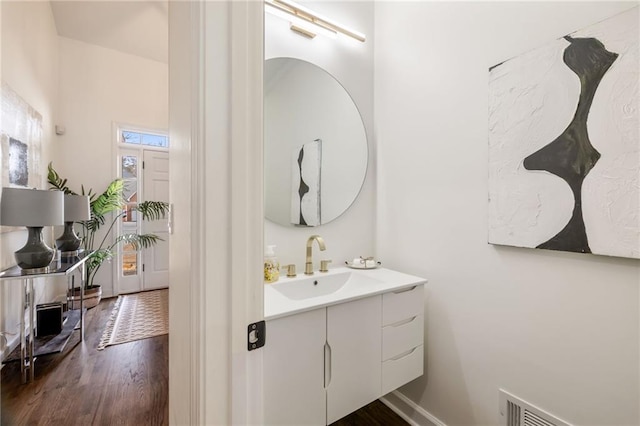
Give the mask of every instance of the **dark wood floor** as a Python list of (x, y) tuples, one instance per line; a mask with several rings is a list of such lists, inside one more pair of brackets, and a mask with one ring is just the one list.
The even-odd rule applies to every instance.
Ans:
[(378, 400), (377, 400), (353, 413), (331, 424), (330, 426), (405, 426), (409, 424), (405, 421), (389, 408)]
[(96, 308), (87, 311), (85, 328), (85, 341), (75, 346), (79, 339), (77, 331), (62, 354), (39, 358), (36, 362), (36, 378), (33, 383), (22, 385), (20, 379), (19, 363), (7, 364), (1, 371), (1, 425), (168, 425), (168, 335), (108, 347), (101, 352), (96, 349), (116, 299), (103, 300)]
[[(33, 383), (22, 385), (20, 379), (19, 363), (7, 364), (1, 371), (1, 425), (168, 425), (168, 335), (108, 347), (101, 352), (96, 349), (116, 299), (106, 299), (86, 314), (85, 341), (74, 346), (78, 342), (77, 331), (62, 354), (41, 358), (36, 361), (36, 378)], [(378, 400), (332, 424), (332, 426), (399, 426), (408, 424)]]

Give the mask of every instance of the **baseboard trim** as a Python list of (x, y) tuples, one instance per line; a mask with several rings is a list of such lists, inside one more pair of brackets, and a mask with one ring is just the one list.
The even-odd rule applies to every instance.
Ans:
[(443, 422), (408, 398), (403, 394), (396, 390), (380, 398), (380, 401), (413, 426), (447, 426)]

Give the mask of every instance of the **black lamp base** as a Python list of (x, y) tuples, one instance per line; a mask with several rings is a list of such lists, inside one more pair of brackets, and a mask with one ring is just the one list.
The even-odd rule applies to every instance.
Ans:
[(81, 240), (76, 234), (73, 227), (74, 222), (65, 222), (63, 234), (56, 240), (56, 248), (66, 255), (77, 254), (81, 243)]
[(42, 236), (42, 231), (43, 227), (27, 227), (28, 231), (28, 236), (27, 243), (19, 250), (15, 252), (14, 256), (19, 267), (26, 273), (39, 273), (46, 272), (46, 269), (53, 259), (55, 251), (47, 246), (44, 242)]

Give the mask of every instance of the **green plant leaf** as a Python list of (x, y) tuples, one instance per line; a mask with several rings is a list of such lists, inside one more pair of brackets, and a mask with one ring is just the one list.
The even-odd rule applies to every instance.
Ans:
[(105, 191), (94, 199), (91, 203), (91, 211), (97, 216), (103, 216), (111, 212), (122, 209), (126, 203), (123, 198), (124, 182), (122, 179), (116, 179), (107, 186)]
[(73, 191), (66, 185), (68, 179), (62, 179), (53, 167), (52, 162), (48, 163), (48, 169), (47, 180), (50, 185), (51, 189), (59, 190), (64, 192), (65, 194), (78, 195)]
[(169, 210), (169, 203), (165, 202), (157, 201), (146, 201), (138, 204), (134, 209), (142, 213), (143, 220), (156, 220), (164, 218), (167, 214)]
[(87, 261), (87, 265), (91, 268), (92, 266), (94, 267), (102, 263), (107, 260), (111, 260), (113, 256), (112, 250), (108, 249), (101, 249), (95, 251)]
[(154, 234), (124, 234), (119, 236), (116, 240), (116, 244), (120, 243), (129, 244), (137, 251), (148, 248), (154, 245), (159, 241), (164, 241), (163, 239)]

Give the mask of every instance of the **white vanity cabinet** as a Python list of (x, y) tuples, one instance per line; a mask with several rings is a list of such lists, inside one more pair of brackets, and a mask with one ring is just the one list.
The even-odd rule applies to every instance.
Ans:
[(263, 357), (264, 367), (263, 372), (264, 417), (266, 425), (326, 425), (326, 391), (324, 385), (325, 367), (324, 351), (326, 340), (326, 310), (324, 308), (267, 321), (266, 338), (268, 342), (265, 347)]
[(266, 334), (268, 342), (264, 351), (264, 390), (265, 420), (267, 425), (323, 425), (331, 423), (374, 400), (380, 396), (381, 382), (380, 350), (381, 346), (381, 295), (362, 299), (268, 321)]
[(327, 388), (327, 424), (332, 423), (359, 408), (375, 400), (380, 396), (381, 384), (381, 366), (380, 359), (381, 337), (380, 329), (381, 319), (381, 295), (327, 307), (327, 356), (326, 366), (328, 383)]
[(418, 285), (413, 287), (383, 294), (382, 299), (382, 389), (381, 396), (388, 393), (423, 374), (423, 365), (424, 353), (423, 349), (424, 333), (424, 285)]
[(422, 283), (356, 299), (272, 319), (266, 318), (266, 344), (264, 348), (264, 393), (265, 423), (269, 425), (324, 425), (332, 423), (423, 374), (424, 287)]

